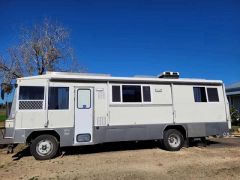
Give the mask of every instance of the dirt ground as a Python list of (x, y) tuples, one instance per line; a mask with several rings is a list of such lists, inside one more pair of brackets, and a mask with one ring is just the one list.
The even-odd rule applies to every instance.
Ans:
[(57, 179), (101, 179), (105, 180), (116, 179), (240, 179), (240, 138), (226, 138), (216, 139), (208, 140), (208, 147), (197, 146), (195, 145), (188, 148), (184, 148), (178, 152), (168, 152), (158, 148), (158, 143), (154, 142), (124, 143), (113, 143), (94, 146), (67, 148), (62, 150), (66, 153), (63, 157), (58, 157), (54, 159), (45, 161), (36, 161), (29, 153), (29, 149), (22, 146), (15, 147), (15, 154), (6, 154), (6, 149), (0, 149), (0, 179)]

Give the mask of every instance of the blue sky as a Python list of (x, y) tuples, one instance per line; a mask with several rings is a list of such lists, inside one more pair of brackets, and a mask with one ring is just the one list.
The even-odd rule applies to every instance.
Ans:
[(18, 29), (22, 25), (29, 25), (40, 21), (47, 17), (60, 22), (71, 30), (71, 43), (76, 52), (80, 62), (92, 73), (105, 73), (117, 76), (150, 75), (156, 75), (163, 71), (179, 71), (182, 77), (188, 77), (212, 79), (222, 79), (226, 84), (230, 84), (240, 80), (240, 1), (236, 0), (199, 1), (167, 0), (124, 0), (114, 1), (96, 0), (74, 1), (46, 0), (36, 1), (0, 0), (0, 54), (5, 54), (7, 48), (16, 42)]

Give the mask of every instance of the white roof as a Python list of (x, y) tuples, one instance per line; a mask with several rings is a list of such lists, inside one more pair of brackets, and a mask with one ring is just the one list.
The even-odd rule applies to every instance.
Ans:
[(18, 78), (20, 80), (42, 79), (70, 81), (102, 81), (121, 82), (169, 82), (188, 83), (200, 83), (219, 84), (224, 83), (220, 80), (208, 80), (202, 79), (182, 78), (168, 78), (148, 77), (113, 77), (108, 74), (98, 74), (80, 73), (60, 72), (48, 72), (44, 75), (32, 76), (28, 77)]

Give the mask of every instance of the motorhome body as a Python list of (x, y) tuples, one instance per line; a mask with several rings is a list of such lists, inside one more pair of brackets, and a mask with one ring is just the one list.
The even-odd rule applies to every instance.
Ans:
[(17, 79), (17, 87), (15, 92), (11, 114), (5, 124), (5, 138), (9, 138), (14, 143), (29, 143), (34, 157), (38, 159), (48, 159), (54, 156), (58, 147), (71, 146), (77, 146), (97, 144), (107, 142), (145, 140), (163, 140), (167, 150), (179, 150), (182, 146), (184, 139), (198, 137), (204, 137), (212, 135), (221, 135), (227, 132), (230, 127), (230, 118), (228, 104), (225, 93), (225, 89), (222, 81), (195, 79), (183, 79), (175, 76), (145, 77), (112, 77), (108, 75), (104, 75), (73, 73), (50, 72), (43, 75), (21, 78)]

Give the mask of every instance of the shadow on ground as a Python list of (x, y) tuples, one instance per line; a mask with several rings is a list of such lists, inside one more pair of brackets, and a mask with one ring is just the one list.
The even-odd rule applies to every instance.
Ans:
[[(61, 148), (61, 153), (59, 154), (64, 154), (64, 156), (73, 155), (86, 154), (90, 154), (106, 152), (124, 151), (137, 150), (148, 149), (152, 149), (159, 148), (164, 149), (160, 142), (158, 141), (142, 141), (138, 142), (125, 142), (107, 143), (96, 145), (83, 146), (73, 147), (67, 147)], [(30, 149), (31, 148), (27, 147), (22, 150), (21, 150), (12, 156), (14, 160), (18, 160), (24, 157), (31, 156)], [(207, 140), (206, 143), (207, 147), (215, 146), (224, 147), (229, 145), (228, 143), (220, 142), (213, 140)], [(199, 140), (195, 140), (189, 144), (189, 147), (202, 147), (205, 145)], [(18, 149), (16, 147), (15, 151)]]

